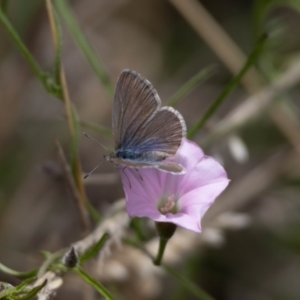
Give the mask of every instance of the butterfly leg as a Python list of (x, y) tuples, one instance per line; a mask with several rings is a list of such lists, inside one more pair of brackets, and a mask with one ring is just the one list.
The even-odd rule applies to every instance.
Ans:
[(126, 167), (126, 166), (122, 168), (121, 169), (121, 170), (126, 177), (128, 181), (129, 185), (130, 190), (131, 188), (131, 184), (128, 176), (125, 171)]
[(143, 178), (140, 173), (138, 169), (136, 167), (135, 169), (138, 173), (139, 177), (141, 180), (142, 182), (143, 180)]

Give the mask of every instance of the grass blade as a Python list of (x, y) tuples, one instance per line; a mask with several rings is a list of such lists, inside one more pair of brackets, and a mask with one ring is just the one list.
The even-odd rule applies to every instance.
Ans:
[(0, 271), (1, 271), (6, 274), (8, 274), (15, 277), (22, 279), (30, 278), (36, 276), (38, 271), (37, 269), (31, 271), (25, 272), (19, 272), (9, 268), (10, 267), (7, 267), (1, 263), (0, 264)]
[(204, 69), (203, 69), (198, 73), (187, 81), (176, 93), (176, 94), (172, 96), (168, 103), (169, 106), (174, 106), (176, 105), (190, 93), (201, 83), (202, 83), (211, 76), (215, 68), (214, 66), (210, 66)]
[(80, 121), (80, 126), (85, 129), (88, 129), (100, 135), (107, 137), (112, 137), (112, 131), (106, 127), (93, 123), (84, 121)]
[(105, 233), (96, 244), (80, 257), (80, 262), (82, 263), (86, 261), (87, 261), (93, 257), (97, 254), (98, 254), (100, 250), (101, 250), (105, 243), (108, 239), (109, 238), (109, 234), (107, 233)]
[(56, 84), (51, 76), (43, 71), (28, 49), (22, 41), (19, 35), (10, 22), (3, 11), (0, 5), (0, 22), (4, 27), (9, 35), (16, 45), (24, 57), (31, 67), (33, 71), (36, 76), (41, 82), (46, 90), (50, 93), (56, 97), (60, 99), (62, 98), (61, 92), (59, 88)]
[(86, 38), (82, 32), (70, 8), (65, 0), (57, 0), (56, 3), (58, 9), (60, 13), (67, 25), (70, 31), (72, 36), (92, 68), (103, 85), (106, 89), (109, 96), (112, 98), (114, 89), (112, 84), (106, 71), (99, 61), (99, 57), (91, 46)]
[(94, 279), (86, 273), (80, 268), (76, 268), (77, 273), (84, 279), (84, 281), (92, 286), (107, 300), (114, 300), (113, 296), (110, 293), (107, 289), (96, 280)]
[(206, 122), (217, 110), (224, 101), (229, 94), (235, 89), (240, 82), (242, 78), (253, 64), (254, 64), (258, 57), (261, 53), (267, 39), (267, 35), (263, 35), (263, 36), (259, 41), (255, 48), (248, 58), (245, 64), (241, 70), (229, 83), (225, 88), (220, 95), (209, 108), (202, 118), (190, 129), (187, 136), (191, 139), (195, 136), (198, 131), (203, 127)]
[(47, 283), (47, 280), (44, 280), (44, 282), (42, 284), (35, 287), (30, 290), (26, 295), (22, 297), (19, 297), (16, 299), (21, 300), (29, 300), (31, 299), (38, 294), (39, 291), (44, 288), (44, 287)]
[(175, 278), (190, 292), (199, 299), (202, 300), (213, 300), (215, 299), (203, 290), (197, 285), (192, 282), (186, 278), (180, 273), (171, 268), (170, 267), (163, 264), (162, 263), (162, 267), (170, 274)]

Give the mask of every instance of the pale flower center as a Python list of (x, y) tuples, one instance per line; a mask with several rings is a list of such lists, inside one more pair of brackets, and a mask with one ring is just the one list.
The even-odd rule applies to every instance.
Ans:
[(176, 200), (174, 194), (170, 196), (163, 196), (159, 202), (158, 206), (158, 210), (163, 214), (172, 213), (174, 214), (177, 213), (178, 210), (176, 204)]

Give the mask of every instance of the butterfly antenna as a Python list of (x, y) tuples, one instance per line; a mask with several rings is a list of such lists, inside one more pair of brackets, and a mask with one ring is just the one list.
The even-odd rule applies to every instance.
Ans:
[(84, 176), (84, 180), (85, 179), (95, 171), (98, 167), (102, 165), (102, 164), (105, 160), (104, 158), (94, 169)]
[(89, 135), (85, 132), (83, 132), (84, 135), (88, 138), (89, 138), (95, 142), (99, 145), (103, 147), (104, 149), (108, 151), (108, 149), (101, 143), (94, 138)]

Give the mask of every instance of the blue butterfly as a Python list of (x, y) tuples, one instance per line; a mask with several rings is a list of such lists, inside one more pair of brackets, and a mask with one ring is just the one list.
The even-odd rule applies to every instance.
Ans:
[(164, 160), (175, 155), (181, 143), (182, 139), (186, 134), (186, 127), (184, 119), (178, 111), (169, 106), (161, 107), (161, 101), (156, 91), (153, 87), (150, 82), (134, 71), (125, 68), (120, 75), (117, 82), (114, 98), (112, 120), (115, 148), (115, 152), (105, 156), (105, 160), (118, 164), (133, 168), (156, 168), (160, 170), (176, 174), (181, 174), (185, 173), (183, 166), (174, 162)]

